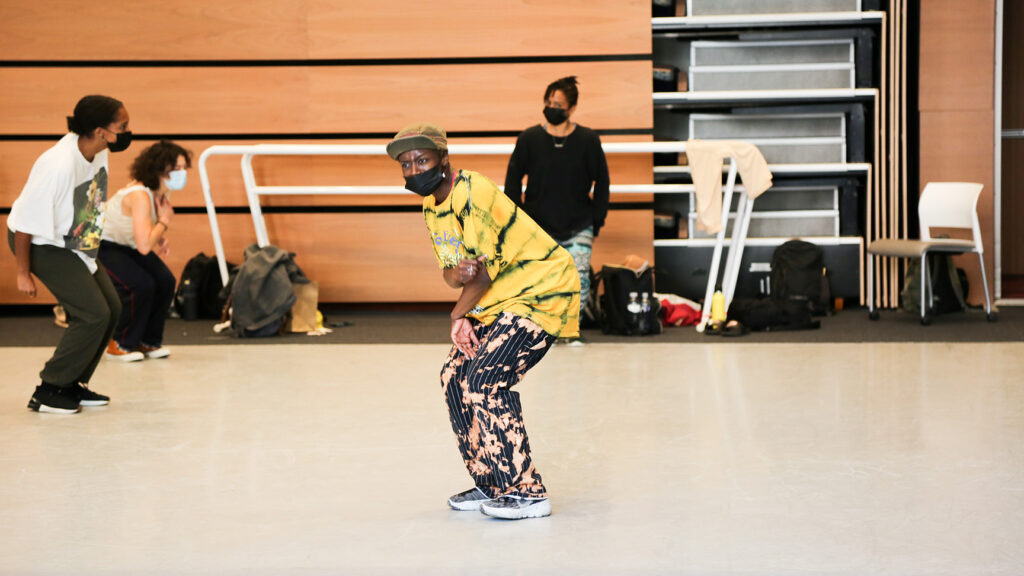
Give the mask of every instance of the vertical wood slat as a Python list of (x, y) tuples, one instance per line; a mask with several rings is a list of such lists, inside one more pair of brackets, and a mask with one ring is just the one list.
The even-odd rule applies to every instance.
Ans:
[[(872, 240), (883, 238), (883, 214), (885, 210), (888, 168), (888, 157), (886, 132), (889, 100), (888, 89), (890, 68), (889, 61), (889, 26), (890, 16), (887, 11), (883, 16), (881, 31), (881, 51), (880, 55), (881, 69), (879, 94), (876, 98), (876, 136), (879, 150), (877, 168), (874, 209), (871, 215), (875, 221), (869, 234)], [(872, 256), (874, 271), (874, 291), (877, 306), (888, 307), (889, 295), (886, 277), (889, 262), (888, 258)]]
[[(890, 85), (890, 102), (891, 110), (889, 130), (890, 181), (888, 190), (889, 198), (889, 211), (887, 215), (889, 222), (888, 233), (890, 238), (902, 238), (898, 229), (899, 215), (899, 165), (898, 160), (899, 140), (899, 111), (900, 105), (899, 80), (901, 73), (899, 57), (900, 51), (899, 29), (901, 20), (899, 6), (900, 0), (891, 0), (890, 9), (892, 14), (891, 27), (891, 46), (890, 50), (892, 66), (892, 81)], [(889, 290), (892, 306), (896, 307), (899, 301), (898, 284), (895, 280), (902, 262), (892, 258), (888, 278), (891, 283)]]

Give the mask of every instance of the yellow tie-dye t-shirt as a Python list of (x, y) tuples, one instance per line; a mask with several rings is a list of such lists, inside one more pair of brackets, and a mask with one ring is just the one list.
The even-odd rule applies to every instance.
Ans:
[(462, 258), (486, 257), (486, 270), (492, 282), (475, 307), (466, 315), (488, 325), (505, 312), (528, 318), (553, 336), (573, 337), (579, 334), (580, 282), (572, 257), (523, 211), (516, 206), (492, 181), (479, 173), (461, 170), (456, 178), (450, 193), (442, 203), (436, 205), (433, 195), (424, 198), (423, 212), (440, 268), (455, 268)]

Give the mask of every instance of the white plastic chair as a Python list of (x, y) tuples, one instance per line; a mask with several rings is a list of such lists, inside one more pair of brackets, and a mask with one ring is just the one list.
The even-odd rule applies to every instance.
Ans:
[[(978, 254), (985, 297), (987, 319), (995, 322), (996, 316), (992, 310), (984, 264), (982, 238), (977, 213), (977, 202), (984, 185), (977, 183), (928, 183), (920, 198), (918, 208), (921, 240), (882, 239), (874, 241), (868, 248), (869, 255), (919, 259), (921, 275), (921, 325), (930, 325), (929, 311), (934, 303), (926, 256), (931, 252), (954, 253), (974, 253)], [(956, 228), (972, 230), (972, 240), (932, 238), (931, 228)], [(876, 321), (879, 316), (874, 306), (874, 288), (873, 275), (875, 258), (869, 256), (868, 269), (868, 297), (869, 317)]]

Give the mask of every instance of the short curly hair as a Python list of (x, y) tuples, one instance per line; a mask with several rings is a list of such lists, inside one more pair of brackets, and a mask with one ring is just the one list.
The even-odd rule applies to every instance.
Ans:
[(168, 140), (162, 140), (144, 149), (133, 161), (130, 171), (131, 177), (151, 190), (157, 190), (161, 184), (160, 179), (167, 170), (175, 165), (179, 156), (185, 156), (186, 167), (191, 167), (191, 160), (192, 152)]

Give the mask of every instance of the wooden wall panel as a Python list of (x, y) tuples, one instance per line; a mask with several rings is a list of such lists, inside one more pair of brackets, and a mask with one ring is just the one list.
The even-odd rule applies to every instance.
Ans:
[[(211, 230), (207, 216), (203, 215), (177, 215), (172, 224), (174, 229), (169, 238), (171, 252), (164, 260), (175, 276), (179, 276), (189, 258), (202, 251), (209, 255), (215, 254)], [(6, 215), (1, 215), (0, 220), (3, 224), (4, 244), (0, 258), (0, 304), (51, 304), (56, 301), (48, 291), (42, 290), (36, 299), (32, 299), (17, 292), (15, 283), (16, 267), (15, 259), (6, 243)], [(222, 235), (222, 241), (230, 260), (240, 263), (245, 247), (255, 242), (255, 235), (250, 217), (246, 215), (221, 215), (218, 220)], [(42, 284), (37, 280), (37, 288), (42, 288)]]
[[(455, 133), (513, 134), (541, 120), (543, 87), (558, 77), (576, 74), (582, 85), (576, 120), (594, 129), (642, 134), (603, 138), (607, 141), (649, 141), (653, 122), (650, 59), (636, 60), (651, 52), (650, 3), (646, 0), (505, 0), (499, 3), (459, 0), (444, 3), (304, 0), (226, 0), (217, 3), (96, 0), (84, 13), (72, 0), (36, 0), (0, 8), (0, 195), (0, 212), (18, 196), (34, 160), (65, 131), (65, 117), (84, 93), (106, 93), (125, 101), (138, 142), (125, 154), (111, 156), (111, 179), (115, 189), (128, 181), (127, 167), (142, 147), (161, 135), (182, 135), (180, 142), (198, 155), (212, 144), (301, 141), (319, 135), (375, 136), (382, 146), (387, 136), (410, 122), (432, 121)], [(451, 301), (457, 296), (440, 281), (418, 211), (419, 199), (412, 194), (393, 196), (319, 196), (264, 198), (263, 206), (307, 209), (266, 215), (272, 241), (299, 253), (299, 261), (321, 284), (324, 301)], [(401, 185), (400, 170), (382, 156), (355, 158), (273, 157), (256, 161), (257, 180), (264, 185), (309, 184)], [(618, 262), (631, 252), (653, 260), (651, 210), (612, 210), (595, 250), (595, 262)], [(172, 225), (170, 265), (177, 275), (192, 254), (213, 251), (206, 214), (177, 214)], [(245, 207), (238, 156), (212, 157), (209, 163), (214, 198), (218, 207)], [(610, 155), (612, 184), (651, 183), (651, 155)], [(236, 261), (254, 236), (249, 214), (220, 214), (220, 222), (229, 254)], [(454, 166), (476, 170), (502, 184), (507, 157), (454, 157)], [(13, 257), (0, 257), (0, 303), (24, 303), (13, 286)], [(194, 209), (202, 205), (198, 171), (194, 165), (186, 189), (173, 194), (176, 206)], [(68, 43), (65, 39), (98, 30), (103, 42)], [(380, 211), (317, 211), (320, 206), (380, 207)], [(616, 203), (650, 202), (652, 195), (615, 195)], [(455, 138), (452, 142), (513, 141), (511, 136)], [(423, 251), (409, 249), (423, 239)], [(267, 60), (272, 66), (248, 65)]]
[[(273, 214), (267, 216), (268, 233), (272, 242), (281, 242), (281, 246), (297, 254), (297, 260), (307, 274), (320, 283), (321, 299), (326, 302), (440, 302), (456, 300), (457, 292), (447, 287), (441, 279), (421, 214), (416, 213), (378, 213), (374, 214)], [(594, 262), (621, 262), (627, 254), (636, 253), (653, 262), (653, 212), (648, 210), (612, 211), (595, 247)]]
[(994, 46), (995, 0), (977, 0), (967, 3), (957, 0), (929, 0), (922, 2), (920, 28), (919, 104), (919, 110), (992, 109), (994, 89)]
[(592, 257), (592, 266), (598, 271), (604, 263), (622, 264), (627, 256), (633, 254), (638, 255), (654, 265), (653, 210), (618, 210), (609, 212), (606, 224), (595, 241)]
[[(300, 185), (403, 185), (400, 168), (384, 154), (377, 156), (292, 157), (288, 156), (264, 157), (253, 160), (258, 184), (271, 186)], [(52, 145), (54, 141), (0, 141), (0, 208), (10, 207), (19, 194), (37, 157)], [(241, 175), (239, 155), (210, 156), (207, 164), (211, 185), (211, 194), (218, 207), (247, 206)], [(421, 204), (416, 195), (263, 197), (262, 205), (267, 206), (412, 206)], [(173, 194), (174, 205), (181, 207), (199, 207), (204, 205), (198, 169), (199, 155), (212, 145), (258, 144), (266, 141), (183, 141), (178, 142), (193, 153), (193, 167), (189, 173), (186, 188)], [(639, 154), (608, 154), (611, 182), (618, 184), (651, 183), (653, 164), (651, 155)], [(455, 167), (479, 171), (502, 186), (509, 158), (503, 154), (482, 156), (456, 156), (452, 157)], [(152, 144), (153, 140), (137, 140), (126, 153), (110, 154), (110, 171), (113, 190), (128, 183), (130, 164), (141, 150)], [(512, 138), (453, 138), (451, 143), (514, 143)], [(602, 139), (607, 142), (650, 141), (648, 136), (610, 136)], [(650, 196), (615, 194), (612, 202), (650, 201)], [(383, 149), (386, 141), (351, 140), (330, 143), (355, 144), (377, 143)], [(279, 141), (284, 144), (324, 144), (324, 141)]]
[[(984, 239), (989, 284), (994, 296), (994, 129), (994, 79), (995, 1), (989, 0), (967, 3), (951, 0), (931, 0), (921, 4), (921, 21), (919, 80), (920, 140), (920, 180), (922, 187), (930, 181), (973, 181), (985, 184), (978, 209)], [(957, 264), (967, 270), (971, 287), (969, 302), (976, 305), (984, 302), (981, 279), (976, 257), (959, 257)]]
[[(33, 0), (29, 2), (6, 2), (0, 22), (0, 55), (13, 60), (199, 60), (334, 59), (480, 57), (650, 53), (650, 7), (648, 0), (562, 0), (558, 2), (450, 0), (441, 3), (412, 0), (347, 0), (340, 2), (321, 0), (225, 0), (217, 2), (202, 0), (138, 0), (128, 3), (117, 0), (95, 0), (86, 11), (74, 0)], [(52, 39), (78, 36), (84, 31), (116, 31), (102, 34), (103, 42), (56, 42)]]
[(391, 133), (412, 122), (429, 121), (443, 125), (449, 132), (520, 130), (537, 121), (547, 83), (571, 73), (579, 76), (581, 94), (576, 116), (578, 122), (593, 128), (652, 128), (651, 62), (645, 61), (484, 65), (292, 67), (137, 68), (0, 68), (0, 86), (18, 86), (17, 90), (0, 90), (0, 108), (9, 112), (0, 117), (0, 134), (60, 134), (66, 131), (66, 119), (82, 94), (106, 93), (124, 102), (131, 118), (131, 128), (140, 134)]
[[(266, 219), (271, 242), (297, 254), (297, 261), (307, 274), (320, 283), (320, 297), (323, 302), (439, 302), (454, 301), (458, 294), (443, 283), (432, 254), (425, 226), (420, 213), (311, 213), (307, 214), (269, 214)], [(621, 263), (627, 254), (636, 253), (653, 262), (653, 213), (649, 210), (625, 210), (610, 212), (606, 225), (596, 243), (593, 260), (596, 265), (607, 262)], [(171, 254), (164, 260), (178, 277), (189, 258), (200, 251), (212, 256), (215, 252), (207, 216), (202, 214), (181, 214), (175, 216), (170, 236)], [(241, 264), (244, 248), (256, 241), (249, 215), (219, 215), (218, 220), (228, 260)], [(0, 302), (7, 304), (42, 304), (55, 302), (48, 292), (42, 291), (35, 300), (16, 292), (14, 258), (5, 242), (0, 262)], [(0, 216), (0, 222), (6, 231), (6, 216)]]
[[(992, 130), (994, 123), (994, 114), (992, 110), (980, 111), (942, 111), (924, 112), (920, 113), (921, 147), (920, 170), (922, 187), (929, 182), (962, 181), (983, 183), (984, 188), (978, 204), (979, 221), (983, 234), (986, 267), (989, 277), (989, 285), (994, 295), (994, 219), (995, 209), (993, 204), (994, 170), (994, 144)], [(981, 278), (976, 256), (959, 256), (956, 263), (968, 272), (971, 288), (969, 300), (972, 305), (984, 304)]]
[(16, 276), (17, 270), (15, 258), (8, 243), (8, 230), (6, 225), (8, 216), (0, 213), (0, 236), (2, 240), (0, 248), (0, 304), (55, 304), (55, 298), (36, 278), (37, 297), (34, 299), (24, 295), (17, 291)]

